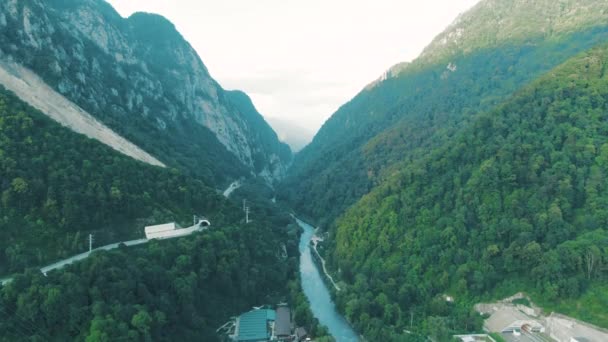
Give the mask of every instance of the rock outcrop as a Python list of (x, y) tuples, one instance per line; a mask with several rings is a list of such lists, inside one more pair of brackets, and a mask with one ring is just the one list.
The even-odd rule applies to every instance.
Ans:
[[(36, 73), (51, 87), (120, 134), (169, 165), (188, 167), (195, 172), (208, 167), (212, 173), (225, 173), (212, 163), (202, 164), (193, 160), (220, 158), (228, 151), (232, 156), (223, 161), (214, 160), (219, 165), (234, 164), (235, 159), (243, 165), (232, 165), (240, 174), (252, 174), (262, 176), (269, 182), (282, 178), (285, 168), (291, 161), (291, 153), (287, 146), (283, 145), (258, 113), (260, 124), (255, 128), (250, 126), (250, 121), (228, 97), (228, 93), (213, 79), (197, 53), (168, 20), (158, 15), (137, 12), (125, 20), (104, 0), (8, 0), (0, 3), (0, 59), (20, 64)], [(265, 125), (268, 136), (261, 137), (255, 130)]]

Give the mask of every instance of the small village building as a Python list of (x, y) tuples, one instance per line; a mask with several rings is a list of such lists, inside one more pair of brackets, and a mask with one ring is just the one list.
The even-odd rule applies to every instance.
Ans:
[(454, 339), (455, 337), (458, 341), (465, 342), (497, 342), (492, 337), (486, 334), (469, 334), (467, 335), (454, 335)]
[(286, 341), (291, 339), (292, 324), (291, 321), (291, 313), (289, 307), (285, 306), (279, 306), (276, 311), (275, 335), (279, 341)]
[(301, 342), (299, 341), (304, 341), (307, 339), (308, 335), (308, 334), (305, 328), (303, 327), (298, 327), (296, 330), (296, 341)]
[(274, 310), (264, 309), (256, 309), (240, 315), (236, 321), (235, 335), (232, 340), (239, 342), (259, 342), (270, 341), (273, 336), (276, 318), (276, 313)]

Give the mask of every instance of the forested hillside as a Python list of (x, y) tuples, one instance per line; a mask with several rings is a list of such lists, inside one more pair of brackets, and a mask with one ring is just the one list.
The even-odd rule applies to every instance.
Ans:
[[(608, 169), (608, 48), (604, 46), (577, 56), (521, 90), (504, 104), (475, 118), (470, 124), (442, 146), (427, 149), (425, 155), (401, 163), (398, 171), (349, 210), (337, 223), (330, 256), (331, 264), (344, 281), (344, 291), (338, 293), (338, 304), (355, 326), (371, 340), (399, 340), (404, 329), (409, 329), (411, 312), (415, 316), (414, 331), (440, 338), (442, 333), (479, 329), (470, 310), (474, 300), (490, 295), (497, 287), (518, 284), (520, 290), (530, 290), (549, 302), (579, 298), (607, 282), (608, 244), (608, 188), (605, 181)], [(592, 291), (596, 305), (586, 307), (585, 318), (599, 325), (608, 326), (605, 309), (608, 302), (605, 291)], [(456, 297), (455, 305), (445, 303), (444, 293)], [(576, 314), (576, 304), (568, 309)]]
[[(27, 105), (3, 89), (0, 96), (0, 275), (14, 274), (14, 280), (0, 290), (0, 341), (108, 341), (125, 340), (156, 341), (195, 340), (214, 341), (218, 339), (215, 330), (232, 316), (255, 305), (295, 300), (298, 292), (287, 287), (295, 278), (297, 258), (297, 229), (285, 229), (291, 221), (290, 217), (258, 203), (249, 204), (255, 209), (255, 221), (247, 225), (242, 223), (242, 210), (199, 181), (184, 175), (178, 170), (151, 166), (122, 155), (109, 147), (64, 128)], [(44, 276), (35, 267), (86, 250), (88, 233), (94, 233), (96, 245), (132, 238), (143, 238), (143, 225), (175, 221), (190, 225), (192, 214), (204, 214), (212, 221), (211, 230), (174, 241), (151, 242), (144, 246), (96, 253), (88, 259)], [(316, 326), (305, 303), (298, 299), (299, 311), (298, 321), (308, 327)]]
[(162, 169), (133, 160), (96, 141), (62, 127), (2, 89), (0, 98), (0, 275), (48, 263), (86, 250), (88, 233), (94, 233), (97, 245), (119, 241), (123, 239), (144, 237), (143, 228), (146, 224), (161, 223), (173, 220), (188, 224), (193, 214), (207, 214), (214, 224), (220, 225), (238, 220), (240, 216), (239, 209), (227, 202), (213, 189), (175, 169)]
[[(519, 2), (500, 0), (485, 0), (460, 18), (451, 26), (414, 62), (396, 67), (382, 79), (372, 84), (343, 106), (326, 122), (311, 144), (298, 154), (282, 187), (280, 197), (321, 225), (326, 226), (369, 191), (382, 182), (398, 163), (426, 153), (426, 149), (438, 146), (448, 140), (476, 115), (492, 108), (541, 75), (575, 55), (608, 40), (608, 17), (597, 14), (608, 9), (603, 1), (591, 0), (570, 1), (555, 3), (541, 1)], [(527, 17), (542, 18), (550, 16), (551, 20), (523, 20), (522, 13)]]
[[(289, 240), (285, 226), (290, 222), (289, 217), (268, 217), (258, 216), (255, 223), (247, 225), (226, 224), (179, 240), (153, 241), (144, 246), (97, 253), (85, 260), (62, 270), (50, 272), (47, 278), (35, 270), (15, 277), (14, 281), (0, 291), (0, 341), (127, 341), (220, 341), (215, 331), (231, 317), (255, 305), (288, 301), (287, 282), (295, 277), (297, 254), (297, 237), (294, 233)], [(283, 255), (282, 246), (286, 247), (287, 255)]]

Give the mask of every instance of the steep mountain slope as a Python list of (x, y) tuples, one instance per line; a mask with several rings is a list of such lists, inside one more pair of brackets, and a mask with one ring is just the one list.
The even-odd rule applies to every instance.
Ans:
[[(114, 341), (119, 340), (190, 341), (194, 340), (219, 341), (216, 329), (231, 317), (260, 303), (287, 301), (287, 282), (295, 277), (298, 250), (296, 232), (285, 228), (291, 220), (287, 215), (261, 210), (256, 203), (251, 203), (256, 213), (255, 221), (245, 225), (242, 221), (242, 211), (200, 181), (184, 175), (177, 170), (151, 166), (123, 155), (99, 142), (78, 134), (48, 118), (4, 90), (0, 90), (0, 275), (14, 274), (13, 282), (0, 287), (0, 341)], [(94, 233), (96, 245), (143, 237), (143, 225), (174, 221), (189, 225), (193, 213), (206, 215), (212, 223), (210, 230), (176, 240), (152, 241), (142, 246), (93, 253), (91, 257), (45, 276), (36, 270), (27, 270), (86, 250), (88, 233)]]
[[(275, 180), (282, 179), (286, 172), (287, 167), (290, 165), (285, 162), (291, 160), (292, 153), (288, 145), (284, 143), (278, 143), (279, 139), (276, 133), (257, 110), (249, 97), (244, 93), (240, 91), (228, 91), (225, 96), (234, 104), (235, 109), (242, 114), (244, 120), (247, 124), (250, 140), (256, 141), (256, 146), (251, 152), (251, 158), (255, 172), (264, 178), (270, 180)], [(270, 153), (270, 158), (267, 157), (267, 153)]]
[[(461, 331), (471, 327), (470, 300), (492, 291), (500, 284), (517, 282), (525, 289), (534, 291), (549, 301), (578, 297), (589, 289), (606, 283), (608, 272), (604, 266), (608, 261), (608, 189), (604, 180), (608, 168), (608, 45), (578, 56), (552, 71), (495, 109), (476, 117), (470, 125), (441, 147), (427, 149), (426, 155), (413, 160), (350, 209), (338, 222), (331, 261), (335, 268), (340, 270), (346, 289), (338, 294), (339, 304), (351, 320), (372, 340), (395, 340), (409, 324), (409, 312), (416, 312), (416, 331), (433, 334), (447, 330)], [(601, 312), (587, 313), (595, 323), (606, 326), (605, 305)], [(448, 306), (443, 297), (446, 292), (456, 297), (456, 303)], [(595, 301), (606, 301), (605, 293)]]
[(531, 42), (538, 37), (549, 38), (558, 34), (578, 32), (601, 23), (606, 24), (608, 12), (604, 0), (536, 0), (532, 1), (518, 0), (509, 1), (499, 0), (486, 0), (478, 3), (474, 8), (460, 16), (424, 50), (419, 59), (415, 63), (432, 63), (441, 62), (460, 54), (469, 54), (475, 50), (493, 48), (505, 42), (521, 41)]
[(161, 162), (114, 132), (67, 99), (46, 85), (37, 75), (15, 63), (0, 62), (0, 83), (19, 97), (59, 123), (79, 133), (84, 134), (105, 144), (126, 155), (149, 164), (159, 166), (165, 166)]
[[(322, 128), (311, 144), (298, 154), (288, 177), (282, 186), (281, 197), (322, 225), (328, 224), (391, 173), (394, 165), (424, 153), (426, 148), (438, 145), (450, 138), (474, 116), (495, 106), (521, 87), (574, 55), (608, 39), (608, 17), (596, 14), (605, 12), (607, 5), (602, 1), (592, 0), (564, 1), (549, 5), (548, 1), (523, 1), (485, 0), (450, 26), (416, 61), (397, 66), (361, 92), (351, 101), (340, 108)], [(547, 9), (560, 8), (547, 13), (555, 13), (551, 20), (544, 20)], [(523, 12), (525, 17), (544, 18), (529, 21), (518, 19)], [(491, 25), (493, 30), (487, 30), (487, 25)]]
[[(174, 169), (156, 167), (130, 158), (103, 144), (60, 125), (0, 87), (0, 275), (13, 275), (13, 281), (0, 287), (0, 341), (111, 341), (122, 340), (145, 341), (220, 341), (215, 329), (235, 315), (261, 303), (275, 303), (289, 300), (287, 283), (296, 278), (297, 249), (297, 231), (285, 228), (292, 220), (273, 208), (265, 208), (250, 200), (256, 220), (244, 225), (241, 210), (201, 182)], [(87, 250), (87, 235), (93, 232), (96, 246), (127, 239), (142, 238), (144, 225), (175, 221), (189, 225), (193, 213), (206, 215), (213, 224), (209, 230), (176, 240), (152, 241), (142, 246), (97, 252), (85, 260), (44, 275), (32, 268)]]
[(103, 0), (8, 0), (0, 3), (0, 59), (15, 61), (34, 71), (51, 87), (100, 120), (112, 129), (166, 164), (185, 168), (212, 183), (225, 183), (233, 178), (259, 173), (270, 182), (282, 177), (284, 168), (290, 163), (291, 157), (289, 153), (274, 154), (278, 150), (285, 150), (278, 139), (255, 132), (261, 126), (268, 133), (268, 125), (249, 127), (251, 114), (242, 113), (228, 98), (228, 94), (215, 82), (194, 50), (167, 20), (157, 15), (137, 13), (126, 19), (121, 18), (115, 10)]
[(97, 245), (143, 237), (142, 229), (146, 224), (174, 220), (189, 223), (192, 214), (206, 214), (217, 225), (238, 221), (241, 216), (238, 209), (200, 181), (186, 176), (174, 169), (164, 169), (142, 163), (121, 154), (99, 142), (73, 132), (53, 121), (2, 89), (0, 98), (0, 275), (20, 271), (27, 267), (39, 266), (86, 250), (88, 233), (94, 233)]

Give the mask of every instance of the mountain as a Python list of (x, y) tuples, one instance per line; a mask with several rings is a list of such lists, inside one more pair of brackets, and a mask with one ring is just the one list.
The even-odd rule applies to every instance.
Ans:
[[(64, 127), (0, 87), (0, 276), (13, 275), (13, 281), (0, 287), (0, 341), (40, 340), (49, 341), (106, 341), (123, 339), (164, 341), (187, 340), (220, 341), (216, 329), (234, 316), (260, 303), (285, 301), (289, 293), (287, 283), (296, 277), (297, 235), (293, 229), (286, 229), (291, 219), (272, 208), (262, 208), (254, 201), (248, 202), (255, 214), (255, 220), (244, 225), (242, 210), (201, 181), (179, 170), (160, 167), (129, 157), (102, 143)], [(121, 247), (112, 251), (95, 251), (89, 258), (44, 275), (36, 268), (87, 251), (89, 234), (94, 234), (94, 247), (144, 237), (143, 226), (175, 221), (185, 227), (191, 225), (192, 214), (204, 215), (213, 223), (209, 230), (174, 240), (154, 241), (135, 247)]]
[(231, 95), (214, 80), (194, 50), (169, 21), (158, 15), (137, 12), (125, 20), (104, 0), (7, 0), (0, 3), (0, 60), (16, 63), (38, 75), (48, 86), (111, 129), (168, 166), (183, 168), (213, 184), (222, 185), (234, 179), (252, 174), (263, 178), (271, 184), (282, 177), (291, 160), (290, 154), (257, 112), (244, 113), (229, 99)]
[[(608, 172), (608, 62), (608, 44), (567, 61), (492, 110), (477, 116), (447, 144), (427, 150), (427, 154), (409, 163), (362, 199), (338, 220), (332, 261), (344, 279), (345, 290), (338, 294), (339, 304), (358, 328), (375, 340), (395, 340), (409, 324), (409, 311), (423, 312), (428, 325), (439, 316), (444, 323), (451, 319), (452, 330), (466, 330), (472, 319), (467, 312), (469, 301), (494, 292), (497, 287), (505, 286), (534, 293), (546, 303), (578, 298), (591, 289), (598, 288), (596, 301), (605, 303), (606, 298), (601, 289), (608, 279), (608, 273), (604, 266), (608, 259), (608, 189), (603, 179)], [(590, 306), (583, 315), (596, 324), (607, 326), (605, 306), (592, 313)], [(446, 292), (458, 299), (453, 306), (447, 305), (443, 296)], [(574, 304), (568, 311), (581, 315)], [(430, 325), (427, 333), (434, 334)]]
[[(381, 182), (400, 163), (425, 153), (425, 149), (439, 145), (464, 126), (472, 117), (499, 104), (519, 89), (574, 55), (608, 40), (608, 17), (596, 14), (606, 12), (605, 1), (588, 0), (552, 2), (546, 1), (521, 1), (485, 0), (462, 16), (433, 42), (418, 59), (394, 67), (378, 80), (372, 83), (339, 109), (323, 126), (310, 144), (297, 155), (288, 176), (283, 183), (279, 197), (323, 226), (328, 225), (349, 207)], [(530, 21), (528, 29), (523, 28), (523, 15), (541, 19)], [(555, 15), (545, 21), (547, 9)]]
[[(328, 235), (323, 248), (329, 267), (343, 290), (336, 293), (338, 307), (368, 340), (447, 340), (447, 334), (481, 330), (480, 316), (472, 311), (472, 304), (504, 292), (527, 291), (551, 308), (562, 302), (561, 311), (606, 327), (606, 310), (599, 304), (583, 313), (582, 297), (586, 303), (605, 303), (606, 271), (599, 265), (608, 261), (603, 203), (608, 198), (601, 180), (606, 171), (603, 161), (606, 137), (606, 44), (608, 40), (608, 4), (600, 0), (544, 1), (485, 0), (460, 17), (440, 35), (413, 62), (396, 65), (341, 107), (325, 124), (310, 144), (297, 155), (277, 195), (324, 229)], [(456, 297), (454, 304), (446, 303), (445, 294)]]
[(94, 234), (97, 245), (142, 237), (142, 229), (145, 224), (168, 220), (189, 221), (193, 213), (203, 213), (218, 220), (217, 224), (239, 220), (229, 211), (237, 212), (213, 189), (178, 171), (149, 165), (121, 154), (111, 148), (61, 126), (3, 89), (0, 94), (0, 192), (1, 196), (0, 207), (0, 274), (4, 275), (45, 264), (84, 251), (87, 242), (85, 237), (90, 233)]
[(255, 170), (257, 174), (268, 180), (279, 180), (283, 178), (289, 165), (285, 161), (291, 161), (292, 155), (290, 147), (284, 143), (279, 143), (279, 139), (276, 133), (257, 110), (252, 101), (244, 92), (238, 91), (231, 91), (226, 93), (227, 98), (233, 103), (238, 112), (242, 114), (244, 120), (249, 128), (250, 139), (256, 142), (256, 147), (251, 152), (251, 159)]
[(300, 126), (284, 119), (273, 117), (266, 118), (270, 124), (277, 133), (280, 140), (288, 144), (294, 152), (300, 152), (305, 146), (311, 142), (314, 135), (314, 133), (306, 128)]

